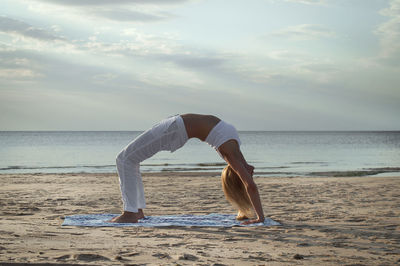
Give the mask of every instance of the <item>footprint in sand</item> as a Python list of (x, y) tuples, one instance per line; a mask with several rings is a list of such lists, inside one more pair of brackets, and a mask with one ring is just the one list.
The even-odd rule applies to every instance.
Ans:
[(66, 254), (68, 255), (63, 255), (59, 257), (54, 258), (59, 261), (61, 260), (62, 261), (72, 259), (89, 262), (96, 261), (109, 261), (110, 259), (106, 257), (100, 255), (94, 254), (76, 254), (72, 255)]
[(184, 253), (183, 255), (178, 256), (178, 260), (185, 260), (194, 261), (198, 260), (198, 257), (194, 255)]
[(90, 262), (93, 261), (109, 261), (110, 259), (106, 257), (100, 255), (94, 254), (75, 254), (73, 257), (74, 259), (84, 261)]
[(71, 256), (69, 255), (63, 255), (59, 257), (54, 258), (57, 260), (67, 260), (71, 258)]
[(152, 256), (162, 259), (169, 259), (172, 257), (167, 253), (156, 253), (152, 255)]

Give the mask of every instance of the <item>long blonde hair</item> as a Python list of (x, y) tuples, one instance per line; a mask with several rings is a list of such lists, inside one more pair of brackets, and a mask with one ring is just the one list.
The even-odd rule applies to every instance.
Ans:
[(223, 169), (221, 176), (222, 187), (226, 198), (234, 207), (238, 209), (241, 214), (249, 218), (253, 216), (253, 208), (247, 192), (245, 187), (242, 181), (235, 171), (228, 165)]

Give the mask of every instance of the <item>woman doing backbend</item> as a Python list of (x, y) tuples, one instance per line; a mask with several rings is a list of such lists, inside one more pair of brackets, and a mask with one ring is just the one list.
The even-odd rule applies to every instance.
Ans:
[(188, 114), (172, 116), (162, 121), (143, 133), (134, 140), (119, 153), (116, 160), (117, 168), (120, 180), (120, 186), (122, 197), (124, 212), (119, 216), (113, 218), (110, 222), (127, 223), (136, 223), (140, 219), (144, 218), (145, 200), (142, 179), (140, 171), (140, 163), (162, 150), (167, 150), (173, 152), (181, 147), (191, 138), (197, 138), (211, 145), (228, 164), (221, 174), (223, 188), (226, 198), (239, 210), (237, 219), (243, 219), (250, 218), (254, 211), (256, 218), (244, 222), (244, 224), (264, 222), (264, 216), (258, 190), (253, 178), (254, 167), (248, 164), (244, 158), (240, 150), (240, 140), (236, 129), (231, 125), (212, 115)]

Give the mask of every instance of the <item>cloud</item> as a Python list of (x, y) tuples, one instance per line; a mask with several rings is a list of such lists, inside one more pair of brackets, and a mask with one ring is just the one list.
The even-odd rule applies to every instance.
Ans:
[[(327, 0), (267, 0), (267, 1), (272, 3), (279, 2), (287, 2), (299, 4), (312, 5), (325, 5)], [(334, 0), (336, 1), (338, 0)]]
[(147, 22), (151, 22), (164, 20), (169, 19), (174, 17), (174, 16), (165, 12), (163, 13), (159, 13), (153, 14), (147, 13), (131, 10), (119, 8), (108, 9), (106, 8), (100, 8), (102, 9), (97, 9), (90, 11), (94, 15), (116, 21), (126, 21)]
[(10, 49), (0, 50), (0, 58), (3, 60), (0, 60), (0, 77), (2, 80), (0, 84), (6, 87), (11, 83), (15, 83), (28, 82), (32, 81), (43, 76), (40, 72), (40, 65), (27, 54), (21, 51), (14, 51)]
[(303, 4), (312, 5), (318, 5), (325, 4), (325, 0), (285, 0), (285, 2), (290, 2)]
[(37, 1), (66, 6), (96, 6), (117, 5), (140, 4), (146, 4), (148, 5), (159, 4), (163, 5), (187, 2), (187, 0), (39, 0)]
[(175, 53), (177, 54), (167, 54), (155, 56), (160, 59), (171, 62), (181, 67), (192, 69), (208, 69), (222, 65), (228, 59), (221, 57), (223, 56), (219, 55), (212, 56), (205, 53), (199, 55), (189, 54)]
[[(40, 73), (48, 67), (33, 55), (39, 53), (58, 58), (62, 61), (69, 60), (68, 55), (72, 55), (71, 59), (80, 61), (77, 56), (84, 58), (92, 64), (102, 64), (105, 60), (117, 68), (122, 64), (132, 67), (148, 65), (147, 69), (139, 71), (146, 74), (136, 76), (136, 80), (151, 84), (155, 81), (157, 84), (170, 83), (164, 80), (171, 80), (165, 75), (161, 75), (164, 82), (157, 79), (147, 79), (148, 75), (154, 76), (153, 70), (154, 66), (165, 68), (164, 72), (175, 75), (174, 82), (170, 85), (185, 84), (179, 80), (189, 77), (197, 84), (201, 84), (202, 80), (197, 74), (214, 71), (226, 62), (227, 58), (222, 54), (182, 47), (177, 40), (170, 36), (145, 34), (133, 28), (124, 29), (119, 32), (119, 40), (115, 42), (109, 42), (102, 40), (102, 36), (95, 35), (85, 40), (67, 40), (51, 34), (45, 30), (37, 29), (26, 22), (0, 16), (0, 22), (8, 22), (0, 24), (0, 31), (25, 37), (34, 38), (41, 41), (40, 45), (29, 40), (15, 40), (13, 46), (8, 45), (0, 48), (3, 57), (8, 49), (13, 48), (9, 56), (14, 55), (8, 61), (8, 66), (0, 63), (0, 68), (3, 72), (1, 76), (8, 77), (12, 80), (23, 80), (46, 76), (47, 78), (53, 75), (57, 76), (57, 72), (51, 73)], [(102, 73), (93, 73), (93, 81), (102, 82), (110, 77)], [(34, 63), (22, 67), (10, 62), (16, 62), (22, 58)], [(103, 33), (105, 37), (111, 34), (118, 35), (111, 27)], [(62, 40), (64, 42), (53, 44), (53, 40)], [(52, 69), (61, 63), (54, 62)], [(23, 55), (30, 52), (30, 58)], [(78, 76), (81, 74), (69, 70)], [(174, 67), (170, 68), (172, 63)]]
[(119, 41), (110, 43), (97, 39), (95, 36), (87, 41), (80, 43), (75, 43), (77, 49), (90, 52), (96, 54), (102, 54), (112, 56), (116, 56), (124, 58), (130, 58), (142, 59), (148, 61), (156, 61), (160, 63), (171, 63), (185, 70), (200, 70), (202, 71), (213, 68), (214, 69), (221, 66), (229, 60), (230, 55), (212, 50), (202, 49), (197, 49), (180, 45), (179, 41), (172, 36), (168, 35), (154, 35), (142, 33), (134, 28), (121, 30), (119, 37)]
[(302, 25), (291, 26), (268, 34), (268, 37), (285, 38), (292, 40), (309, 40), (323, 38), (332, 38), (336, 36), (335, 32), (321, 25), (307, 24), (300, 24)]
[(42, 41), (64, 41), (64, 38), (51, 34), (50, 32), (39, 28), (36, 28), (29, 24), (22, 21), (10, 18), (4, 16), (0, 16), (0, 32), (16, 34), (25, 37), (36, 39)]
[(35, 1), (46, 5), (32, 6), (31, 8), (40, 12), (47, 11), (58, 7), (62, 9), (62, 11), (58, 10), (55, 12), (63, 12), (64, 14), (66, 8), (75, 11), (72, 13), (77, 13), (80, 18), (83, 14), (98, 18), (105, 18), (109, 20), (123, 22), (157, 22), (177, 17), (165, 11), (165, 9), (176, 4), (187, 2), (189, 0), (117, 0), (113, 1), (109, 0), (49, 0), (37, 0)]
[(0, 74), (0, 78), (3, 78), (15, 80), (24, 80), (34, 78), (39, 76), (39, 75), (30, 69), (17, 68), (13, 68), (7, 69), (2, 68)]
[(380, 24), (377, 28), (375, 32), (380, 38), (380, 42), (381, 50), (380, 57), (378, 60), (385, 64), (395, 66), (400, 66), (400, 0), (391, 0), (388, 8), (381, 10), (380, 14), (389, 18), (390, 18), (387, 22)]

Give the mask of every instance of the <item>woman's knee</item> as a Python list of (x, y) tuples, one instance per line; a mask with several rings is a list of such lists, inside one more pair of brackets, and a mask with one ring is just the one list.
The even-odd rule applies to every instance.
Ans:
[(139, 166), (141, 162), (141, 161), (137, 159), (134, 153), (127, 154), (127, 152), (125, 151), (121, 151), (116, 157), (116, 163), (117, 167), (124, 167), (124, 168), (128, 167), (136, 170)]
[(119, 164), (124, 162), (125, 160), (125, 152), (124, 150), (119, 153), (118, 154), (116, 157), (116, 163)]

